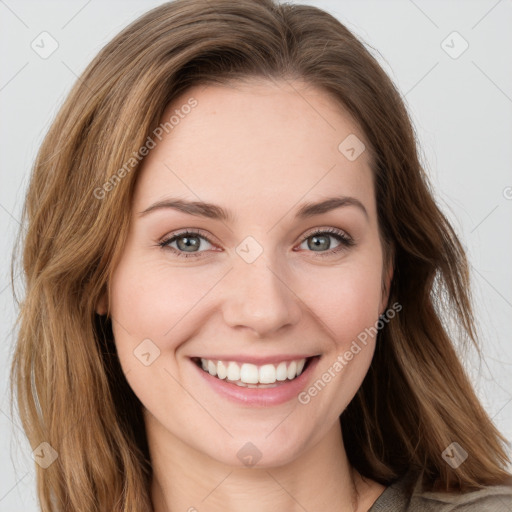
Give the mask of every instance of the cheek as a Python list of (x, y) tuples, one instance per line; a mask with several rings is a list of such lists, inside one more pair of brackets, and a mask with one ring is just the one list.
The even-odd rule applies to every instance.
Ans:
[[(147, 338), (151, 339), (162, 349), (173, 349), (173, 340), (184, 340), (191, 336), (198, 315), (207, 314), (208, 304), (215, 301), (215, 287), (221, 281), (226, 269), (222, 266), (176, 266), (170, 267), (164, 263), (126, 251), (126, 256), (120, 263), (113, 276), (111, 290), (111, 305), (114, 333), (122, 348), (128, 345), (132, 350), (136, 344)], [(290, 287), (296, 291), (300, 299), (322, 322), (326, 328), (326, 337), (336, 340), (336, 344), (344, 345), (378, 319), (381, 296), (381, 265), (373, 253), (363, 254), (335, 268), (317, 267), (310, 266), (306, 269), (297, 269)]]
[(352, 262), (330, 270), (327, 277), (324, 269), (309, 272), (307, 280), (304, 284), (303, 295), (307, 297), (307, 302), (317, 317), (321, 319), (326, 328), (328, 336), (336, 341), (337, 348), (341, 349), (348, 344), (367, 328), (375, 324), (379, 317), (382, 295), (381, 267), (378, 261), (369, 260), (368, 263)]
[[(177, 364), (175, 354), (181, 344), (194, 336), (194, 332), (201, 326), (197, 316), (205, 296), (221, 276), (208, 275), (195, 269), (173, 268), (138, 257), (126, 256), (117, 267), (112, 278), (111, 295), (112, 326), (118, 357), (125, 376), (131, 388), (145, 406), (150, 410), (158, 411), (161, 404), (161, 397), (170, 395), (180, 396), (181, 389), (170, 376), (170, 374), (179, 378), (180, 368)], [(183, 401), (187, 406), (193, 408), (193, 404)], [(191, 410), (190, 414), (198, 412)]]
[(175, 348), (176, 340), (186, 339), (187, 334), (185, 330), (192, 329), (196, 322), (190, 321), (196, 308), (200, 309), (201, 302), (223, 274), (213, 271), (204, 272), (198, 267), (193, 268), (177, 267), (170, 268), (164, 264), (135, 256), (125, 258), (118, 266), (112, 278), (112, 292), (111, 301), (114, 333), (119, 351), (132, 349), (143, 340), (148, 338), (154, 341), (162, 351)]
[(358, 390), (366, 375), (374, 353), (376, 331), (382, 294), (380, 268), (377, 262), (368, 265), (352, 264), (341, 267), (328, 279), (317, 277), (317, 286), (310, 288), (313, 292), (309, 293), (308, 301), (316, 317), (322, 321), (317, 323), (323, 326), (327, 337), (333, 343), (327, 349), (317, 369), (317, 377), (309, 388), (305, 389), (298, 397), (300, 403), (305, 405), (305, 411), (322, 411), (321, 415), (327, 423), (335, 421), (347, 406)]

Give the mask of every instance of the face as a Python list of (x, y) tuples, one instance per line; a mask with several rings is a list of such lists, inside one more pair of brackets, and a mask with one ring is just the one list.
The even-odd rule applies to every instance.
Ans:
[[(358, 156), (366, 137), (327, 93), (301, 83), (256, 81), (243, 84), (189, 88), (166, 109), (162, 123), (175, 116), (168, 130), (145, 159), (137, 179), (126, 246), (112, 278), (110, 299), (116, 348), (127, 380), (144, 407), (146, 425), (162, 442), (186, 445), (200, 456), (237, 466), (247, 465), (247, 457), (260, 460), (260, 468), (291, 462), (325, 437), (360, 386), (373, 356), (375, 339), (361, 333), (375, 325), (387, 302), (382, 287), (391, 277), (384, 269), (368, 150)], [(214, 206), (189, 206), (190, 201)]]

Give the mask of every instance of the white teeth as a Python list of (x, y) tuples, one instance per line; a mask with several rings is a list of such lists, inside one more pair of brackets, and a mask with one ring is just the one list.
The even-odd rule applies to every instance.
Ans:
[(276, 373), (276, 380), (282, 381), (287, 379), (288, 377), (288, 372), (286, 368), (286, 364), (283, 360), (283, 362), (278, 364), (277, 366)]
[(211, 375), (216, 377), (222, 380), (226, 379), (244, 387), (264, 387), (274, 384), (278, 381), (292, 380), (302, 374), (307, 359), (302, 359), (294, 361), (283, 361), (276, 365), (272, 364), (266, 364), (259, 367), (256, 365), (249, 363), (240, 364), (232, 361), (215, 361), (201, 358), (201, 367)]
[(212, 376), (216, 376), (217, 372), (217, 366), (213, 361), (209, 360), (208, 363), (208, 371)]
[(255, 364), (244, 363), (241, 367), (240, 376), (240, 380), (245, 383), (250, 384), (257, 384), (259, 381), (258, 368)]
[(227, 379), (233, 381), (241, 380), (240, 379), (240, 368), (238, 364), (234, 362), (230, 362), (228, 363), (227, 372)]
[(287, 374), (287, 378), (291, 380), (292, 379), (296, 376), (297, 372), (297, 365), (295, 361), (292, 361), (288, 367)]
[(217, 366), (217, 377), (220, 379), (225, 379), (227, 376), (227, 368), (223, 362), (222, 361), (218, 361)]
[(267, 364), (259, 367), (259, 382), (263, 384), (268, 384), (276, 382), (276, 367), (272, 364)]

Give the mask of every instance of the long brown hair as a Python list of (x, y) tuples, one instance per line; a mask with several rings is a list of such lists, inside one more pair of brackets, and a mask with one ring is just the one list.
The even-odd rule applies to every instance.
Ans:
[[(36, 159), (23, 212), (24, 233), (20, 236), (25, 288), (17, 323), (19, 330), (11, 371), (11, 393), (16, 397), (22, 424), (33, 448), (46, 441), (59, 455), (47, 469), (36, 466), (39, 498), (43, 512), (68, 510), (74, 512), (151, 510), (150, 486), (151, 468), (140, 404), (124, 378), (113, 344), (110, 312), (103, 318), (94, 313), (99, 297), (106, 291), (126, 238), (138, 162), (127, 165), (158, 125), (166, 105), (191, 85), (217, 83), (254, 77), (287, 80), (301, 79), (329, 93), (358, 123), (370, 144), (381, 235), (395, 263), (389, 303), (399, 302), (404, 309), (380, 331), (374, 359), (361, 388), (340, 419), (349, 460), (361, 474), (386, 485), (411, 468), (423, 468), (431, 488), (461, 491), (506, 481), (505, 441), (481, 406), (457, 357), (454, 336), (448, 333), (442, 311), (450, 311), (466, 340), (476, 342), (466, 257), (456, 234), (434, 201), (418, 158), (415, 134), (399, 92), (363, 44), (334, 17), (312, 6), (280, 4), (271, 0), (179, 0), (155, 8), (131, 24), (105, 46), (80, 77), (49, 130)], [(455, 441), (470, 455), (456, 470), (443, 461), (442, 451)]]

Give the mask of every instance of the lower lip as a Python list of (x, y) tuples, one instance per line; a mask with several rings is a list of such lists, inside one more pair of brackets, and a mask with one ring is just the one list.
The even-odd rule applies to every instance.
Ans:
[(197, 366), (192, 360), (193, 365), (199, 373), (212, 388), (216, 392), (239, 405), (248, 405), (252, 407), (263, 407), (282, 404), (298, 396), (300, 392), (304, 389), (310, 376), (319, 360), (319, 356), (315, 356), (309, 363), (300, 376), (290, 381), (287, 380), (273, 388), (248, 388), (239, 386), (225, 381), (211, 375)]

